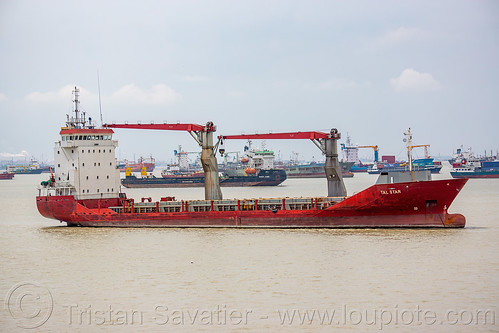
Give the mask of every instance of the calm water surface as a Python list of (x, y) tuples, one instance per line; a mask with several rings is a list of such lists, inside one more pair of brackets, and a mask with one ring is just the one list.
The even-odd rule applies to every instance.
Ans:
[[(285, 332), (373, 331), (422, 332), (492, 332), (499, 330), (499, 180), (470, 180), (448, 211), (466, 215), (467, 228), (454, 230), (366, 229), (362, 230), (168, 229), (68, 228), (56, 221), (46, 219), (38, 214), (35, 204), (36, 187), (47, 175), (17, 175), (13, 181), (0, 181), (0, 295), (5, 303), (0, 309), (0, 331), (9, 332), (37, 331), (46, 332), (81, 331), (136, 331)], [(222, 188), (225, 198), (325, 195), (326, 187), (324, 179), (289, 179), (280, 186), (265, 188)], [(173, 195), (180, 199), (203, 199), (204, 190), (192, 189), (142, 189), (127, 190), (128, 195), (137, 199), (151, 196), (156, 200), (165, 195)], [(354, 178), (345, 180), (349, 195), (375, 183), (376, 176), (357, 174)], [(447, 168), (434, 178), (450, 178)]]

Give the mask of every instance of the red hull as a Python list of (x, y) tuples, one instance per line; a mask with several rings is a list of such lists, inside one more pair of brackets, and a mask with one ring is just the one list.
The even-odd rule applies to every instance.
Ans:
[(445, 180), (374, 185), (325, 209), (290, 210), (214, 211), (192, 212), (194, 211), (134, 213), (118, 213), (106, 207), (121, 206), (124, 199), (94, 200), (76, 200), (71, 196), (37, 196), (37, 207), (41, 214), (46, 217), (66, 222), (70, 225), (112, 227), (234, 227), (297, 228), (356, 228), (389, 227), (465, 227), (465, 217), (460, 214), (448, 214), (447, 209), (468, 179), (450, 179)]
[(13, 178), (15, 174), (13, 173), (0, 173), (0, 180), (8, 180), (13, 179)]
[(146, 169), (146, 172), (153, 172), (155, 168), (155, 163), (143, 163), (139, 164), (132, 164), (122, 167), (120, 167), (120, 172), (126, 172), (127, 169), (130, 168), (130, 171), (133, 172), (141, 172), (143, 167), (147, 168)]

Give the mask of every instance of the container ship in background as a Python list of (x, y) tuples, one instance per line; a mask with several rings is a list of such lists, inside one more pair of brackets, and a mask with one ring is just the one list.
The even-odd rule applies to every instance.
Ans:
[[(341, 134), (333, 128), (329, 133), (317, 132), (301, 132), (220, 136), (216, 143), (214, 139), (215, 126), (210, 121), (206, 125), (188, 124), (110, 124), (98, 129), (86, 120), (85, 114), (79, 111), (78, 91), (75, 87), (74, 114), (60, 131), (61, 136), (54, 149), (56, 168), (50, 180), (42, 183), (36, 201), (39, 212), (45, 217), (65, 222), (68, 226), (121, 227), (242, 227), (315, 228), (392, 227), (465, 227), (464, 215), (448, 213), (448, 209), (459, 192), (466, 183), (467, 179), (451, 179), (431, 181), (406, 181), (373, 185), (366, 189), (351, 196), (347, 196), (337, 156), (337, 143)], [(328, 193), (322, 197), (224, 199), (220, 189), (216, 151), (225, 141), (237, 139), (310, 139), (326, 156), (325, 169)], [(188, 131), (202, 148), (201, 160), (205, 176), (205, 200), (177, 200), (173, 197), (163, 197), (158, 202), (146, 197), (136, 201), (120, 191), (120, 174), (116, 164), (115, 155), (117, 141), (113, 139), (114, 132), (112, 128), (123, 128)]]

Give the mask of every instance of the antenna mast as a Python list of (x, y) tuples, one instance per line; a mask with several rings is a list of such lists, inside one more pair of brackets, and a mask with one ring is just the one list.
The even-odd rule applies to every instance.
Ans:
[(79, 103), (79, 94), (80, 90), (75, 86), (74, 91), (73, 89), (74, 98), (73, 103), (74, 101), (74, 105), (75, 111), (74, 109), (75, 114), (75, 118), (76, 119), (72, 120), (72, 126), (77, 127), (75, 128), (80, 128), (80, 125), (84, 125), (84, 124), (80, 118), (79, 113), (80, 112), (78, 108)]
[(100, 85), (99, 72), (97, 71), (98, 86), (99, 102), (99, 110), (100, 114), (101, 126), (104, 124), (103, 121), (102, 111), (101, 104), (101, 96)]

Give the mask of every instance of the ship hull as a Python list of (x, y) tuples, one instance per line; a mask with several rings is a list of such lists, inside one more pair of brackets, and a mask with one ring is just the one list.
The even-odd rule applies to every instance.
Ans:
[[(285, 169), (288, 178), (322, 178), (326, 177), (324, 168), (324, 164), (302, 165), (288, 167)], [(340, 165), (342, 172), (343, 177), (345, 178), (353, 177), (353, 175), (350, 171), (355, 162), (340, 162)]]
[[(194, 187), (205, 187), (204, 174), (199, 175), (172, 175), (164, 176), (160, 178), (156, 177), (148, 178), (138, 178), (134, 176), (128, 176), (124, 179), (122, 179), (122, 185), (128, 188), (171, 188)], [(271, 170), (262, 170), (256, 175), (248, 175), (220, 177), (219, 181), (220, 187), (233, 187), (256, 186), (277, 186), (287, 179), (286, 173), (284, 170), (276, 169)]]
[(488, 178), (486, 179), (495, 178), (499, 178), (499, 171), (491, 171), (471, 172), (453, 172), (451, 171), (450, 173), (453, 178)]
[[(287, 209), (285, 204), (280, 209), (264, 210), (240, 210), (239, 202), (235, 211), (189, 211), (187, 202), (182, 202), (182, 210), (177, 212), (154, 212), (141, 212), (140, 203), (135, 204), (130, 213), (124, 212), (118, 213), (110, 207), (125, 205), (125, 198), (102, 200), (76, 200), (71, 196), (37, 196), (37, 208), (43, 216), (65, 222), (69, 225), (96, 227), (222, 227), (295, 228), (376, 228), (451, 227), (457, 228), (465, 226), (465, 217), (460, 214), (450, 214), (446, 211), (468, 179), (451, 179), (445, 180), (374, 185), (365, 190), (337, 202), (329, 207), (318, 209), (317, 202), (308, 209)], [(283, 202), (289, 198), (282, 198)]]
[(350, 172), (354, 172), (354, 173), (358, 172), (359, 173), (363, 172), (367, 172), (368, 170), (372, 165), (373, 164), (367, 164), (358, 165), (360, 164), (355, 164), (350, 168)]
[(13, 178), (15, 174), (13, 173), (0, 173), (0, 180), (8, 180), (13, 179)]
[(34, 169), (18, 170), (14, 171), (15, 174), (40, 174), (42, 173), (44, 169), (40, 169), (42, 168), (38, 169)]

